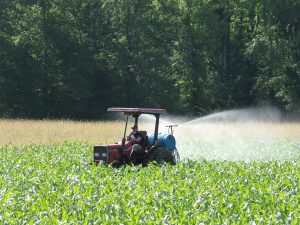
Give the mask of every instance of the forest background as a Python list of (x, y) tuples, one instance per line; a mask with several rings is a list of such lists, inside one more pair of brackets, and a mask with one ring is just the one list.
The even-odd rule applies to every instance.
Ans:
[(82, 119), (102, 119), (106, 116), (105, 112), (108, 106), (141, 107), (162, 107), (175, 114), (204, 115), (215, 111), (269, 104), (288, 112), (298, 112), (300, 108), (300, 0), (130, 0), (0, 0), (0, 117), (11, 118), (59, 118)]

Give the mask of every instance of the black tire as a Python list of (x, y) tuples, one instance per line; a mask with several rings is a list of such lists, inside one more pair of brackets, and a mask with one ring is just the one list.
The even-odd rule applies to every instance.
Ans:
[(156, 162), (160, 165), (166, 163), (172, 164), (172, 165), (176, 164), (176, 161), (171, 151), (169, 150), (163, 150), (160, 152), (159, 153), (156, 158)]

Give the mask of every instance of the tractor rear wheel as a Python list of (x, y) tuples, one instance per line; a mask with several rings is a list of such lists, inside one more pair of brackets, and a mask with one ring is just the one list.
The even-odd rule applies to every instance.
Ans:
[(169, 150), (163, 150), (160, 152), (159, 153), (156, 158), (156, 162), (160, 165), (164, 163), (169, 163), (173, 165), (176, 164), (176, 161), (171, 151)]

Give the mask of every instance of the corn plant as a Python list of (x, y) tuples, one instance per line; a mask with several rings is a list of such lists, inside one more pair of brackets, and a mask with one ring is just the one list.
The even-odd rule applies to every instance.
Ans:
[[(300, 224), (300, 218), (300, 169), (299, 156), (282, 160), (278, 159), (267, 160), (239, 161), (206, 159), (196, 160), (184, 160), (174, 166), (165, 165), (159, 166), (153, 164), (145, 168), (129, 166), (116, 169), (106, 165), (93, 166), (88, 164), (92, 159), (92, 146), (85, 143), (67, 143), (52, 145), (28, 145), (19, 147), (11, 145), (0, 147), (0, 224), (139, 224)], [(286, 144), (286, 148), (293, 148), (287, 143), (281, 143), (280, 147)]]

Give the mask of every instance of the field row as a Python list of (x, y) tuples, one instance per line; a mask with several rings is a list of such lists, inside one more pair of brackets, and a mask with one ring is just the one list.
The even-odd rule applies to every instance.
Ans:
[(300, 175), (300, 166), (299, 159), (260, 161), (254, 161), (247, 163), (239, 161), (229, 161), (203, 160), (195, 161), (185, 160), (175, 166), (165, 166), (159, 167), (154, 165), (144, 168), (127, 166), (119, 169), (115, 169), (105, 166), (92, 166), (87, 164), (92, 160), (92, 146), (84, 143), (66, 143), (54, 145), (31, 145), (20, 147), (11, 145), (0, 148), (0, 156), (1, 160), (0, 169), (0, 224), (133, 224), (279, 224), (300, 224), (300, 187), (299, 183)]

